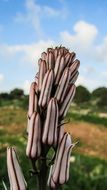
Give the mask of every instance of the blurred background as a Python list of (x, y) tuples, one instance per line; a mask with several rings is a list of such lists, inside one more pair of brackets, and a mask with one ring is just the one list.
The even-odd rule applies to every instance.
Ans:
[(65, 185), (62, 190), (107, 190), (107, 20), (107, 1), (105, 0), (90, 1), (68, 0), (53, 0), (55, 1), (41, 0), (0, 0), (0, 189), (3, 189), (1, 182), (3, 178), (7, 185), (8, 183), (6, 161), (6, 150), (7, 146), (11, 145), (16, 147), (25, 176), (29, 184), (36, 180), (29, 177), (30, 164), (25, 155), (25, 150), (26, 142), (25, 131), (27, 123), (28, 95), (30, 85), (34, 78), (38, 70), (38, 59), (40, 56), (42, 51), (45, 51), (47, 47), (54, 47), (62, 44), (71, 50), (76, 52), (78, 58), (81, 62), (77, 84), (77, 89), (75, 97), (65, 120), (69, 122), (64, 128), (71, 133), (73, 142), (79, 141), (78, 145), (74, 149), (71, 156), (70, 181)]

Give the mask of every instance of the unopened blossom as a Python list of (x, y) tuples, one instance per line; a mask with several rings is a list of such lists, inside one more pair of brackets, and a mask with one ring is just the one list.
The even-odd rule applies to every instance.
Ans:
[(27, 185), (24, 178), (21, 168), (19, 164), (19, 163), (16, 153), (15, 149), (13, 147), (9, 147), (8, 149), (7, 147), (7, 166), (9, 179), (10, 185), (10, 190), (26, 190), (27, 186)]
[(39, 68), (38, 81), (38, 88), (40, 92), (41, 90), (43, 81), (46, 71), (46, 61), (41, 59), (40, 58)]
[(63, 117), (67, 115), (66, 114), (71, 104), (73, 98), (75, 94), (76, 88), (74, 84), (70, 84), (67, 89), (63, 102), (61, 105), (59, 113), (59, 115)]
[(49, 102), (52, 88), (54, 78), (52, 77), (54, 77), (53, 72), (53, 70), (48, 70), (44, 77), (42, 86), (41, 90), (38, 104), (40, 104), (38, 105), (42, 107), (47, 106), (45, 105)]
[(52, 144), (56, 145), (57, 143), (57, 135), (58, 119), (58, 109), (57, 100), (54, 98), (52, 98), (49, 103), (47, 109), (46, 119), (45, 121), (42, 137), (42, 142), (45, 144), (52, 145)]
[(37, 111), (37, 100), (38, 102), (37, 95), (37, 83), (35, 82), (33, 82), (30, 87), (29, 101), (28, 115), (29, 120), (34, 112), (35, 111)]
[(64, 63), (64, 57), (59, 54), (56, 60), (55, 65), (54, 71), (55, 79), (55, 85), (57, 85), (58, 84), (62, 74), (65, 66)]
[(54, 189), (58, 186), (56, 185), (61, 185), (68, 181), (69, 177), (69, 173), (70, 159), (71, 148), (73, 147), (73, 144), (72, 144), (70, 135), (67, 133), (66, 132), (63, 136), (63, 137), (58, 147), (56, 156), (54, 165), (53, 166), (50, 171), (50, 174), (48, 182), (49, 186)]
[(37, 102), (38, 102), (37, 91), (38, 90), (37, 83), (36, 82), (32, 82), (31, 86), (30, 87), (29, 101), (28, 114), (28, 118), (27, 131), (28, 134), (29, 130), (29, 125), (30, 119), (34, 112), (35, 111), (37, 111), (37, 105), (38, 107)]
[(30, 120), (29, 125), (28, 141), (27, 143), (26, 154), (30, 159), (35, 159), (35, 160), (40, 156), (41, 152), (41, 124), (40, 117), (39, 113), (35, 112), (34, 112)]
[(67, 67), (64, 71), (62, 76), (59, 82), (58, 86), (56, 90), (55, 96), (58, 102), (61, 103), (62, 103), (67, 89), (69, 83), (70, 77), (70, 69)]

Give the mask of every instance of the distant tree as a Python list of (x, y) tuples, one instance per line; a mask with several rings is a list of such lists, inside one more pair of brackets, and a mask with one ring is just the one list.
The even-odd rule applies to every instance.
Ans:
[(20, 98), (24, 96), (24, 91), (21, 89), (16, 88), (10, 92), (11, 98), (14, 99)]
[(25, 95), (22, 100), (22, 101), (21, 105), (23, 109), (27, 110), (28, 109), (29, 97), (28, 95)]
[(0, 99), (8, 99), (9, 95), (10, 94), (3, 92), (5, 93), (0, 93)]
[(96, 89), (92, 92), (92, 97), (95, 98), (101, 98), (101, 97), (107, 90), (107, 88), (105, 87), (100, 87)]
[(101, 95), (98, 101), (97, 105), (101, 107), (107, 107), (107, 87)]
[(76, 103), (81, 103), (88, 102), (90, 100), (91, 96), (91, 95), (87, 88), (84, 87), (80, 85), (79, 87), (78, 85), (76, 92), (75, 99), (74, 99)]

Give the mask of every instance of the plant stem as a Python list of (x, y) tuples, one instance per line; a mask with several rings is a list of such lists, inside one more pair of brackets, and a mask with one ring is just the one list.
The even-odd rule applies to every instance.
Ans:
[(42, 161), (41, 166), (40, 172), (38, 176), (39, 185), (39, 189), (37, 190), (47, 190), (47, 175), (48, 169), (46, 165), (46, 160), (42, 160), (41, 163)]
[(46, 145), (45, 147), (42, 143), (42, 154), (41, 155), (42, 157), (39, 161), (40, 170), (38, 176), (38, 182), (39, 186), (38, 190), (47, 190), (48, 189), (47, 184), (48, 169), (46, 160), (46, 156), (49, 149)]

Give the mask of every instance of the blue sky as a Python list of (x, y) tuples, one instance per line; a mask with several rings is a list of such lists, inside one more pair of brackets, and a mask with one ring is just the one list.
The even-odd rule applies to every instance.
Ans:
[(78, 58), (81, 62), (80, 70), (80, 74), (76, 85), (81, 84), (87, 87), (91, 90), (100, 86), (107, 86), (107, 20), (106, 22), (107, 14), (107, 1), (97, 0), (98, 1), (74, 0), (56, 0), (52, 1), (46, 0), (0, 0), (0, 91), (7, 91), (11, 90), (16, 87), (23, 88), (27, 94), (31, 81), (34, 80), (35, 73), (38, 71), (37, 61), (40, 56), (41, 52), (45, 50), (49, 46), (59, 45), (61, 44), (76, 52)]

